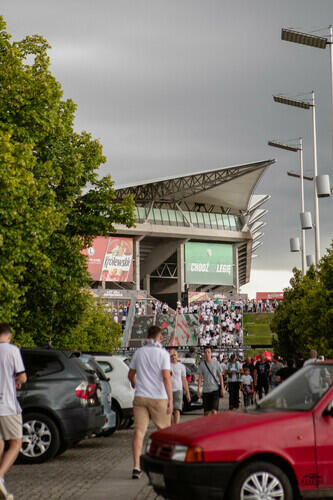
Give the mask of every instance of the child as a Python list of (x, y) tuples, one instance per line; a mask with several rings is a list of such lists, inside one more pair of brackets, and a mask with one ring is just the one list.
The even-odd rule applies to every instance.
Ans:
[(245, 407), (249, 406), (252, 399), (252, 395), (254, 390), (253, 382), (253, 378), (250, 374), (250, 370), (247, 366), (246, 368), (245, 366), (244, 373), (241, 378), (241, 391), (243, 392), (244, 404)]

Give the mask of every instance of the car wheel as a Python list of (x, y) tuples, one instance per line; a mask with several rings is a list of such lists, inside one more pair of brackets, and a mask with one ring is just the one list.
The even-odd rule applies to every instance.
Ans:
[(131, 428), (134, 422), (134, 421), (133, 417), (129, 417), (126, 427), (126, 429), (127, 429)]
[(60, 437), (58, 428), (52, 419), (45, 415), (40, 413), (30, 413), (23, 416), (23, 432), (22, 445), (19, 456), (19, 461), (23, 463), (42, 463), (54, 457), (57, 453), (60, 447)]
[(61, 442), (57, 452), (56, 455), (57, 456), (61, 455), (62, 454), (70, 447), (70, 443), (66, 442), (67, 443)]
[(128, 418), (126, 418), (122, 419), (122, 420), (119, 428), (122, 429), (126, 429), (128, 424)]
[(119, 406), (118, 403), (113, 400), (112, 401), (112, 409), (116, 414), (116, 425), (115, 430), (116, 430), (120, 429), (122, 418), (121, 411)]
[(236, 475), (232, 483), (229, 496), (230, 500), (239, 500), (256, 499), (269, 500), (273, 498), (276, 500), (293, 500), (293, 490), (288, 476), (278, 467), (272, 464), (258, 461), (249, 464), (243, 467)]
[(106, 437), (111, 436), (117, 429), (118, 428), (114, 427), (113, 428), (102, 431), (101, 436)]

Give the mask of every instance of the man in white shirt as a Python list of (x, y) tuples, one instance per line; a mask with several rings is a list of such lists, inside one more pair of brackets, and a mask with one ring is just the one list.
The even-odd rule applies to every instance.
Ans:
[(139, 479), (142, 473), (140, 466), (140, 457), (142, 453), (143, 442), (150, 419), (151, 418), (157, 428), (162, 429), (170, 425), (173, 408), (172, 383), (170, 369), (170, 358), (168, 353), (161, 345), (163, 336), (161, 330), (158, 326), (154, 325), (148, 328), (148, 339), (143, 347), (139, 348), (135, 353), (131, 361), (128, 376), (132, 386), (135, 390), (135, 395), (133, 404), (134, 412), (134, 423), (133, 450), (134, 466), (132, 476), (133, 479)]
[(303, 366), (305, 366), (311, 363), (317, 362), (318, 360), (318, 355), (316, 350), (314, 349), (313, 348), (310, 352), (310, 357), (309, 359), (305, 361)]
[[(0, 489), (1, 497), (8, 500), (12, 500), (13, 496), (9, 494), (5, 486), (4, 477), (17, 458), (22, 444), (22, 423), (21, 408), (17, 400), (16, 393), (16, 389), (20, 389), (23, 383), (27, 381), (24, 364), (19, 350), (17, 346), (10, 344), (12, 336), (11, 330), (8, 324), (0, 323)], [(9, 449), (4, 453), (4, 441), (9, 441)]]
[(186, 395), (187, 400), (189, 403), (191, 399), (190, 396), (188, 384), (186, 377), (186, 371), (185, 367), (182, 363), (178, 362), (178, 351), (174, 348), (169, 351), (171, 364), (172, 385), (173, 399), (173, 414), (172, 423), (176, 424), (180, 422), (180, 413), (182, 409), (183, 397), (183, 388), (184, 388)]

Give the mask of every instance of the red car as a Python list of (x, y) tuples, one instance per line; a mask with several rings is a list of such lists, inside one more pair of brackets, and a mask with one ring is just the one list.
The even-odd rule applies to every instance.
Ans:
[(296, 373), (271, 392), (254, 407), (241, 411), (223, 413), (190, 421), (153, 433), (148, 443), (146, 454), (142, 456), (142, 468), (147, 474), (157, 494), (172, 500), (200, 499), (239, 500), (295, 500), (299, 498), (333, 498), (333, 360), (308, 365)]

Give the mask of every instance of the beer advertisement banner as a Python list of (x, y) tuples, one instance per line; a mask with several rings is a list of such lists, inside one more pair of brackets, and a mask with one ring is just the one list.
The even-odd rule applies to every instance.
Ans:
[(113, 237), (106, 238), (104, 237), (97, 237), (93, 242), (91, 247), (82, 251), (83, 254), (87, 256), (87, 262), (88, 270), (93, 280), (98, 281), (123, 282), (133, 282), (133, 238)]
[(190, 242), (185, 243), (185, 280), (187, 284), (206, 285), (233, 285), (233, 244)]

